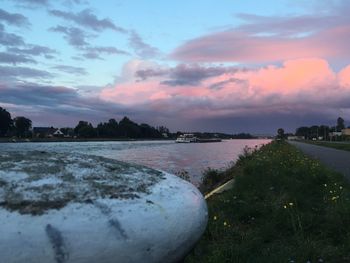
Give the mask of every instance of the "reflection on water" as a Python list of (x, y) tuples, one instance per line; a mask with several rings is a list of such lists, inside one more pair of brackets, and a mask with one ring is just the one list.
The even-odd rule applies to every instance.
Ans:
[(40, 143), (0, 143), (0, 151), (9, 150), (15, 150), (26, 151), (35, 150), (55, 152), (73, 152), (96, 155), (144, 165), (172, 173), (175, 173), (179, 171), (186, 170), (189, 174), (193, 183), (199, 183), (203, 171), (209, 167), (217, 169), (222, 169), (228, 166), (231, 162), (235, 161), (242, 152), (245, 146), (252, 147), (270, 142), (268, 140), (227, 140), (217, 143), (200, 143), (178, 144), (173, 141), (156, 141), (96, 142)]

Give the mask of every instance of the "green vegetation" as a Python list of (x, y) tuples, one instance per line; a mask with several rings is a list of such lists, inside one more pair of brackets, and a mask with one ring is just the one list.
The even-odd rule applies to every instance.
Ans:
[(235, 183), (233, 188), (221, 194), (212, 196), (208, 201), (209, 219), (207, 230), (202, 238), (190, 255), (186, 258), (185, 262), (312, 262), (350, 262), (350, 188), (343, 176), (328, 169), (315, 160), (309, 159), (294, 147), (283, 141), (277, 141), (264, 146), (260, 149), (247, 153), (238, 160), (236, 168), (231, 170)]
[(32, 126), (32, 121), (22, 116), (19, 116), (13, 119), (11, 118), (11, 114), (5, 109), (1, 107), (0, 108), (0, 137), (2, 137), (8, 135), (15, 135), (19, 137), (28, 137), (30, 133), (30, 130)]
[(350, 142), (332, 142), (314, 141), (306, 141), (304, 142), (308, 143), (321, 146), (343, 150), (350, 151)]
[(13, 123), (10, 113), (7, 110), (0, 107), (0, 137), (5, 135), (11, 127), (12, 127)]
[(18, 137), (26, 137), (29, 132), (29, 131), (32, 126), (32, 121), (29, 119), (22, 116), (20, 116), (13, 119), (14, 127), (16, 131)]

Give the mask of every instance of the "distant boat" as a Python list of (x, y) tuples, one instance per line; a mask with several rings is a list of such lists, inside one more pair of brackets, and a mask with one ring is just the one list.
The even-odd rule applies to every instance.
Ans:
[(217, 142), (221, 142), (222, 140), (218, 138), (214, 138), (202, 139), (196, 137), (192, 134), (183, 134), (178, 137), (175, 142), (178, 143), (202, 143)]
[(192, 134), (185, 134), (181, 135), (177, 138), (175, 142), (178, 143), (190, 143), (197, 142), (198, 138), (196, 137)]

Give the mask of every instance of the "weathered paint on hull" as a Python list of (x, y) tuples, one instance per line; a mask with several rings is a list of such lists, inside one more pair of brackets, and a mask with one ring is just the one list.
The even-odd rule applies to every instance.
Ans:
[[(194, 186), (170, 174), (156, 172), (147, 168), (122, 163), (108, 160), (103, 158), (91, 157), (87, 160), (82, 155), (71, 157), (74, 162), (82, 162), (77, 166), (77, 174), (72, 184), (72, 189), (66, 189), (69, 184), (65, 185), (62, 178), (68, 178), (63, 170), (53, 168), (54, 163), (66, 162), (66, 166), (72, 165), (62, 155), (51, 162), (45, 162), (45, 157), (39, 158), (38, 166), (44, 165), (44, 171), (34, 178), (27, 176), (36, 168), (24, 166), (6, 166), (6, 162), (1, 162), (0, 183), (0, 248), (1, 262), (63, 263), (68, 262), (76, 263), (97, 262), (103, 263), (122, 262), (176, 262), (185, 256), (204, 232), (207, 221), (207, 207), (202, 195)], [(59, 199), (61, 194), (76, 193), (68, 202), (59, 207), (34, 207), (40, 200), (45, 203), (47, 188), (53, 187), (52, 196)], [(96, 166), (109, 168), (101, 172), (101, 177), (110, 180), (112, 175), (117, 180), (123, 181), (122, 184), (108, 184), (116, 187), (116, 196), (102, 194), (110, 188), (100, 188), (95, 184), (99, 182), (99, 176), (94, 176)], [(15, 189), (24, 196), (16, 198), (15, 193), (11, 197), (7, 186), (10, 182), (20, 187)], [(13, 167), (20, 179), (11, 182), (8, 175), (14, 176)], [(38, 188), (45, 186), (45, 195), (37, 195)], [(87, 191), (86, 198), (80, 194), (76, 190)], [(120, 187), (125, 184), (130, 187), (129, 192)], [(35, 154), (32, 154), (31, 163), (35, 158)], [(28, 186), (34, 189), (30, 194)], [(87, 166), (90, 162), (93, 168)], [(13, 202), (11, 205), (4, 202)]]

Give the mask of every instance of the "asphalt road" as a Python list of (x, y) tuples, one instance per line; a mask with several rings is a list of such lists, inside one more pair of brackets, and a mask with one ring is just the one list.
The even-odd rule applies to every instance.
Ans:
[(289, 143), (295, 146), (308, 155), (312, 157), (321, 161), (322, 163), (336, 171), (337, 171), (345, 175), (345, 176), (350, 182), (350, 152), (331, 148), (325, 147), (304, 143), (293, 141), (289, 141)]

